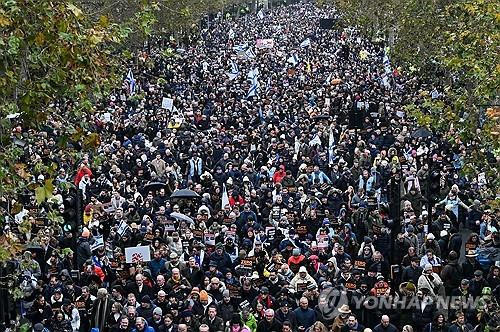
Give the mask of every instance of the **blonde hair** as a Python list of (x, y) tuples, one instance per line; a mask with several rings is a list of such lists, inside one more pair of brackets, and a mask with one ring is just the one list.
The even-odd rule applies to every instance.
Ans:
[(328, 332), (328, 330), (325, 325), (321, 322), (320, 321), (316, 321), (311, 327), (311, 331), (313, 332), (315, 328), (319, 328), (321, 332)]

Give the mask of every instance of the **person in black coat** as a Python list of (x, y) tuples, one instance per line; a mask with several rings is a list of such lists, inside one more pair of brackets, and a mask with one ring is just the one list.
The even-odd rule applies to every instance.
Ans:
[(127, 285), (127, 289), (128, 293), (132, 293), (135, 295), (136, 299), (141, 299), (146, 295), (150, 296), (151, 294), (151, 289), (148, 285), (144, 284), (144, 276), (141, 274), (137, 274), (135, 277), (135, 282), (132, 282)]
[(462, 269), (463, 277), (470, 280), (474, 278), (474, 272), (478, 270), (481, 270), (481, 267), (479, 263), (476, 258), (479, 255), (472, 250), (469, 250), (466, 255), (466, 260), (462, 265)]
[(48, 324), (53, 315), (53, 312), (50, 305), (46, 302), (44, 297), (40, 294), (37, 298), (28, 312), (27, 316), (32, 323), (32, 325), (39, 323)]
[(381, 323), (374, 327), (373, 331), (376, 332), (398, 332), (398, 329), (392, 324), (390, 322), (389, 316), (385, 315), (383, 315), (381, 319)]
[(258, 323), (257, 328), (257, 332), (280, 332), (282, 329), (282, 323), (279, 322), (274, 316), (275, 316), (274, 311), (273, 309), (267, 309), (265, 312), (265, 318)]
[[(423, 327), (432, 321), (434, 313), (436, 309), (436, 305), (430, 297), (423, 297), (422, 291), (418, 291), (417, 294), (419, 301), (421, 305), (413, 310), (412, 317), (414, 323), (414, 327), (418, 331), (422, 330)], [(425, 306), (422, 305), (425, 304)], [(422, 309), (423, 306), (423, 311)]]
[(420, 276), (421, 276), (423, 271), (422, 267), (419, 266), (420, 260), (418, 257), (413, 257), (411, 261), (411, 265), (407, 267), (404, 268), (402, 274), (402, 282), (406, 282), (409, 281), (416, 285), (418, 284), (418, 280)]
[(224, 331), (224, 323), (223, 319), (217, 316), (217, 307), (214, 305), (210, 305), (208, 309), (208, 316), (204, 318), (203, 317), (202, 324), (206, 324), (209, 328), (209, 332), (220, 332)]

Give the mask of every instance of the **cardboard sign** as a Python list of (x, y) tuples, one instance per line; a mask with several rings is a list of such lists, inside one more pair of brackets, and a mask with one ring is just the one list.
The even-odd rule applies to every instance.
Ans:
[(207, 245), (215, 246), (215, 236), (216, 235), (207, 233), (208, 234), (204, 234), (204, 243)]
[(160, 106), (164, 109), (171, 110), (173, 109), (173, 99), (171, 98), (163, 97), (162, 102), (162, 106)]
[(125, 251), (126, 263), (133, 263), (146, 262), (151, 261), (150, 252), (149, 246), (140, 246), (136, 247), (129, 247), (125, 248)]
[(365, 270), (366, 266), (366, 261), (360, 260), (356, 260), (354, 261), (354, 265), (357, 269), (361, 270)]
[(346, 281), (345, 286), (347, 289), (348, 290), (352, 290), (350, 291), (356, 290), (357, 286), (356, 283), (351, 282), (347, 282)]
[(320, 248), (328, 248), (329, 244), (329, 239), (327, 235), (318, 235), (317, 242), (317, 247)]
[(171, 232), (175, 231), (175, 227), (172, 221), (168, 220), (165, 223), (165, 231), (167, 232)]
[(308, 232), (307, 226), (305, 225), (298, 225), (296, 228), (296, 233), (300, 235), (306, 235)]
[(117, 271), (116, 271), (119, 276), (123, 279), (127, 279), (129, 276), (129, 271), (126, 269), (117, 269)]
[(80, 310), (81, 309), (86, 309), (86, 306), (84, 301), (76, 301), (75, 303), (75, 307)]
[(308, 283), (306, 282), (303, 282), (295, 284), (297, 285), (297, 292), (304, 292), (308, 289), (307, 288)]
[(266, 227), (266, 235), (267, 241), (273, 241), (275, 238), (275, 234), (276, 230), (275, 227)]
[(197, 229), (193, 229), (192, 231), (193, 235), (194, 238), (203, 239), (204, 235), (204, 232), (201, 230)]
[(241, 264), (243, 267), (252, 268), (253, 268), (254, 264), (254, 261), (251, 259), (247, 258), (245, 259), (241, 259)]
[(384, 296), (388, 289), (387, 287), (379, 287), (375, 286), (375, 295), (378, 296)]
[(230, 284), (226, 284), (226, 289), (228, 289), (231, 298), (235, 298), (237, 299), (241, 298), (241, 291), (240, 287), (238, 287), (234, 285)]
[(272, 39), (257, 39), (256, 42), (256, 48), (261, 49), (270, 49), (274, 47), (274, 40)]

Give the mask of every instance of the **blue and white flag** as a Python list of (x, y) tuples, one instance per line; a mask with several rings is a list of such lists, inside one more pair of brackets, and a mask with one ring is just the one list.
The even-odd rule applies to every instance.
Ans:
[(268, 79), (266, 86), (266, 92), (265, 90), (266, 95), (270, 93), (269, 92), (271, 91), (271, 80), (272, 82), (271, 75)]
[(134, 95), (135, 94), (136, 86), (136, 82), (133, 76), (132, 70), (130, 68), (129, 70), (126, 79), (127, 84), (128, 84), (129, 89), (129, 93), (130, 95)]
[(389, 78), (387, 74), (383, 74), (381, 78), (381, 81), (383, 85), (386, 89), (390, 89), (390, 87)]
[(233, 51), (238, 52), (245, 52), (248, 47), (248, 43), (244, 43), (246, 44), (235, 45), (233, 48)]
[(258, 13), (258, 15), (257, 13), (258, 18), (262, 20), (264, 17), (264, 13), (262, 8)]
[(128, 225), (126, 221), (122, 220), (119, 225), (117, 230), (117, 234), (121, 236), (127, 232), (129, 229), (130, 231), (130, 226)]
[(304, 40), (300, 45), (301, 48), (305, 48), (310, 46), (311, 45), (311, 41), (310, 38), (308, 38)]
[(247, 76), (251, 83), (247, 94), (247, 98), (258, 95), (260, 87), (260, 84), (258, 79), (259, 75), (259, 70), (256, 68), (249, 72)]
[(386, 75), (387, 74), (391, 74), (392, 72), (390, 61), (388, 56), (385, 54), (383, 58), (383, 63)]
[(231, 67), (229, 72), (226, 72), (226, 74), (229, 78), (231, 80), (235, 79), (239, 74), (239, 70), (238, 66), (235, 62), (231, 60), (230, 63)]
[(294, 55), (291, 55), (289, 59), (288, 58), (287, 62), (292, 64), (293, 67), (295, 67), (299, 64), (300, 60), (297, 54), (292, 54)]
[(104, 240), (102, 235), (98, 236), (96, 236), (94, 237), (94, 241), (92, 245), (90, 247), (91, 251), (93, 251), (104, 247)]
[(329, 164), (333, 164), (335, 156), (334, 154), (335, 144), (335, 140), (332, 128), (330, 128), (329, 137), (328, 156), (329, 154)]
[(324, 81), (324, 86), (328, 86), (331, 85), (332, 77), (333, 74), (331, 72), (328, 77), (327, 76), (325, 83)]
[(251, 48), (248, 48), (245, 52), (245, 57), (248, 59), (252, 59), (256, 58), (256, 54), (253, 50), (253, 48), (249, 47)]
[(223, 190), (221, 202), (222, 204), (222, 211), (228, 204), (229, 206), (229, 199), (225, 183), (223, 185)]

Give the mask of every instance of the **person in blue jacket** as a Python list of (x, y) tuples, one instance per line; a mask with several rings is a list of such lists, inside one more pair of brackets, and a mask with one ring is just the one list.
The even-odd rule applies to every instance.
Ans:
[(136, 328), (131, 331), (134, 332), (156, 332), (154, 328), (149, 326), (148, 325), (147, 320), (142, 317), (138, 317), (136, 320), (135, 324)]

